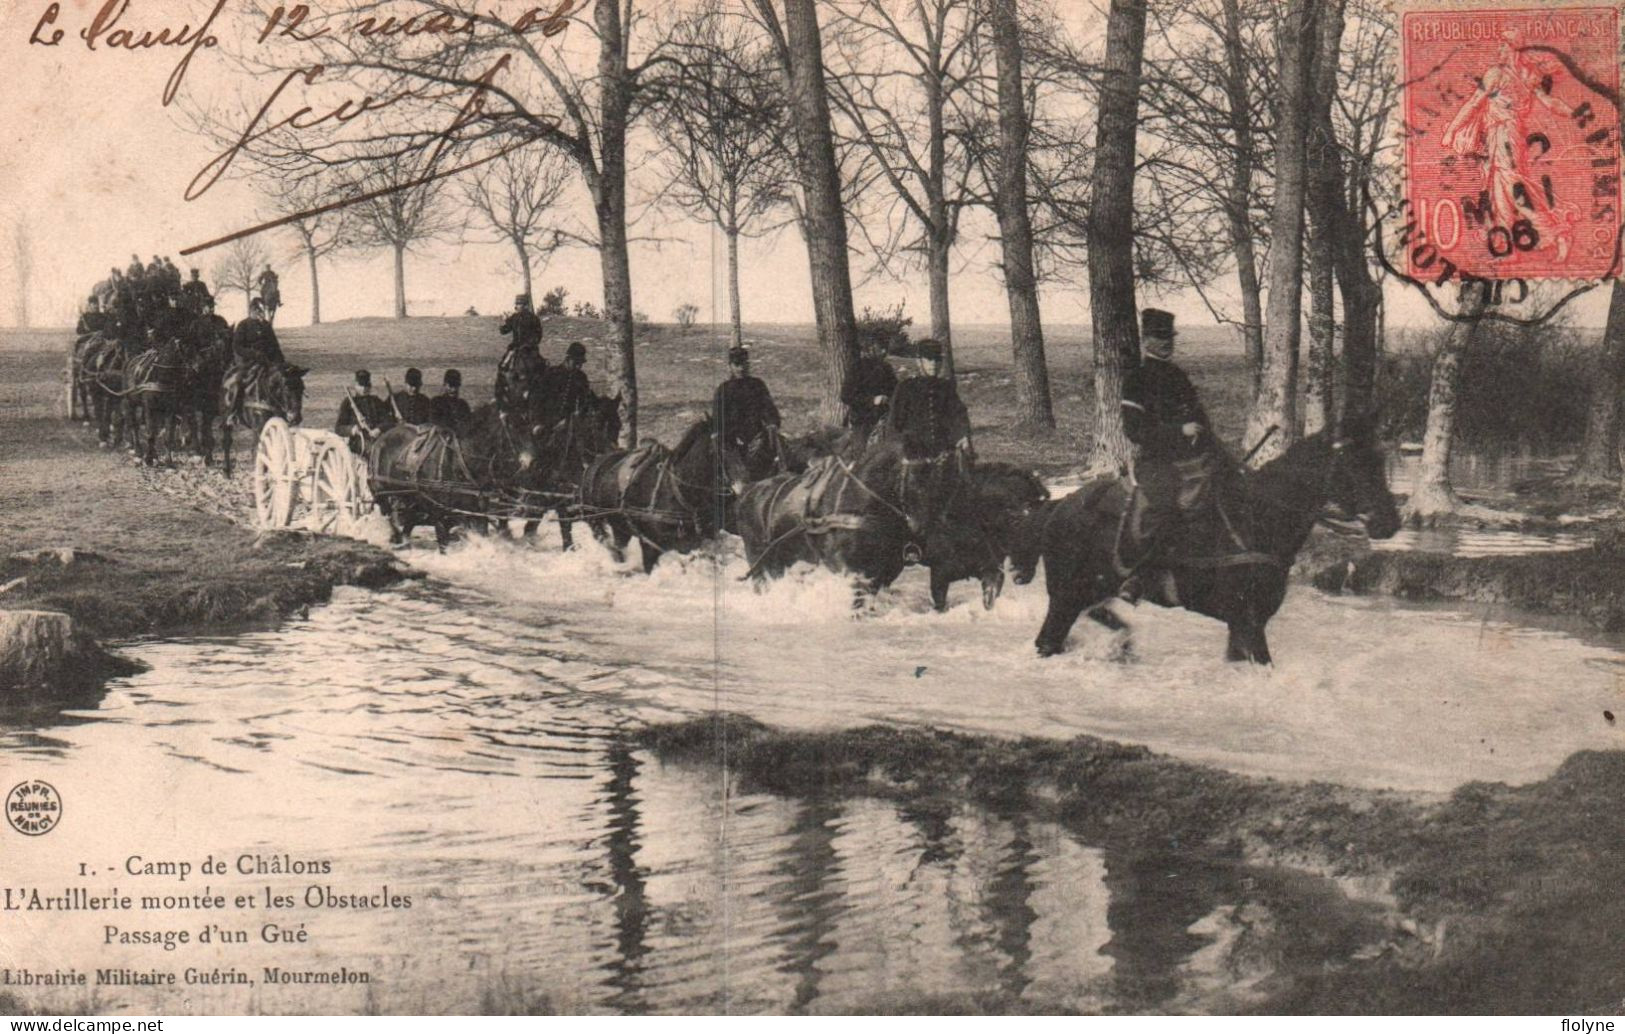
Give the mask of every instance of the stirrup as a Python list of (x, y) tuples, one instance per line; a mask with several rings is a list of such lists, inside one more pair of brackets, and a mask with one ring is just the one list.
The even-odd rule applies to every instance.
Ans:
[(903, 559), (905, 566), (911, 566), (920, 564), (923, 559), (923, 552), (920, 546), (914, 542), (910, 542), (903, 548)]
[(1129, 604), (1137, 604), (1144, 595), (1144, 586), (1142, 577), (1138, 572), (1128, 576), (1119, 587), (1117, 594), (1117, 598)]

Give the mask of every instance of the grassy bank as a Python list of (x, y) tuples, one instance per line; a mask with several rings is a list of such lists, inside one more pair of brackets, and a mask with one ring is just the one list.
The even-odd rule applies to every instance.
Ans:
[[(1625, 788), (1625, 753), (1576, 753), (1548, 780), (1524, 787), (1471, 783), (1443, 799), (1247, 778), (1094, 738), (1001, 740), (939, 731), (874, 727), (831, 733), (788, 733), (733, 715), (652, 727), (633, 736), (663, 759), (726, 763), (748, 787), (790, 796), (879, 797), (922, 808), (975, 804), (1005, 814), (1024, 814), (1064, 823), (1084, 842), (1106, 850), (1109, 867), (1126, 870), (1150, 859), (1169, 869), (1206, 865), (1247, 865), (1379, 878), (1393, 894), (1392, 935), (1376, 950), (1322, 963), (1372, 936), (1368, 920), (1346, 902), (1319, 900), (1305, 925), (1333, 943), (1301, 946), (1311, 963), (1282, 958), (1259, 1012), (1472, 1013), (1613, 1012), (1625, 998), (1625, 974), (1616, 935), (1625, 919), (1625, 905), (1612, 890), (1625, 875), (1613, 813)], [(978, 1001), (979, 1010), (1020, 1009), (1020, 1002)]]
[(360, 543), (293, 535), (261, 536), (181, 497), (153, 490), (150, 474), (133, 465), (128, 455), (98, 449), (92, 432), (54, 416), (54, 377), (61, 371), (58, 354), (22, 351), (8, 356), (10, 378), (0, 391), (0, 513), (5, 514), (5, 549), (0, 555), (0, 607), (66, 611), (80, 630), (97, 639), (236, 628), (271, 622), (329, 598), (335, 584), (380, 586), (400, 579), (404, 568), (391, 554)]

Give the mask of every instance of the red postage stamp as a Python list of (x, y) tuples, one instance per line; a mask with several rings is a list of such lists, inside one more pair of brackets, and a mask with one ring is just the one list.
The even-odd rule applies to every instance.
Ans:
[(1404, 87), (1405, 232), (1401, 237), (1405, 272), (1417, 280), (1441, 285), (1451, 280), (1593, 280), (1620, 275), (1621, 222), (1619, 78), (1620, 72), (1619, 8), (1600, 4), (1530, 3), (1524, 6), (1449, 6), (1407, 5), (1401, 19), (1401, 68)]

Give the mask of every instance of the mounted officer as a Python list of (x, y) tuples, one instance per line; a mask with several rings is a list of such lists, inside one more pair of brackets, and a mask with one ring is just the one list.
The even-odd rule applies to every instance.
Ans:
[(396, 392), (391, 399), (402, 423), (413, 424), (429, 424), (433, 422), (433, 407), (430, 399), (421, 392), (423, 379), (420, 369), (410, 367), (405, 374), (405, 389)]
[(530, 295), (522, 293), (515, 297), (515, 309), (501, 324), (499, 333), (513, 335), (498, 365), (495, 394), (498, 405), (507, 410), (539, 410), (541, 400), (530, 396), (540, 388), (547, 364), (538, 350), (543, 336), (541, 321), (532, 309)]
[(100, 298), (93, 294), (88, 297), (85, 310), (79, 316), (76, 327), (76, 344), (82, 344), (91, 335), (105, 331), (108, 325), (108, 316), (102, 311)]
[(348, 389), (346, 398), (341, 402), (335, 427), (336, 433), (347, 438), (352, 452), (363, 453), (367, 442), (394, 424), (394, 417), (387, 402), (373, 394), (370, 373), (367, 369), (357, 369), (354, 375), (354, 385)]
[(748, 346), (742, 345), (729, 349), (730, 377), (719, 385), (715, 392), (712, 407), (712, 421), (723, 442), (740, 450), (753, 474), (765, 466), (757, 459), (775, 444), (768, 433), (777, 433), (781, 423), (781, 416), (765, 383), (750, 373), (750, 354)]
[(199, 269), (193, 267), (190, 271), (190, 279), (179, 288), (179, 298), (181, 307), (196, 317), (214, 310), (214, 298), (205, 283), (201, 280)]
[(259, 298), (264, 303), (267, 323), (274, 323), (274, 316), (281, 303), (278, 277), (268, 262), (255, 281), (259, 291)]
[(905, 456), (914, 459), (940, 456), (953, 451), (966, 460), (974, 460), (968, 411), (952, 381), (941, 376), (942, 345), (929, 337), (915, 344), (920, 373), (901, 382), (892, 396), (889, 417), (890, 427), (902, 436)]
[(550, 378), (551, 405), (555, 407), (554, 411), (566, 417), (580, 413), (594, 397), (588, 378), (584, 370), (587, 354), (584, 344), (578, 341), (571, 343), (566, 350), (563, 362), (557, 369), (556, 378)]
[(250, 302), (249, 315), (234, 328), (232, 339), (232, 351), (240, 363), (266, 362), (286, 365), (286, 361), (274, 331), (265, 316), (264, 305), (258, 297)]
[(857, 438), (866, 442), (874, 428), (886, 419), (892, 397), (898, 387), (898, 379), (887, 359), (885, 341), (872, 336), (865, 344), (864, 352), (855, 365), (842, 387), (841, 401), (848, 407), (846, 424), (853, 429)]
[(431, 418), (433, 423), (456, 432), (461, 432), (473, 416), (467, 402), (459, 397), (462, 383), (462, 375), (458, 369), (449, 369), (444, 372), (442, 392), (431, 400)]
[(1173, 313), (1147, 307), (1142, 313), (1142, 357), (1139, 368), (1124, 373), (1122, 411), (1126, 435), (1138, 448), (1132, 471), (1135, 485), (1127, 531), (1133, 540), (1132, 571), (1119, 590), (1119, 597), (1133, 603), (1145, 592), (1141, 573), (1157, 561), (1180, 524), (1186, 508), (1199, 507), (1203, 491), (1188, 491), (1210, 475), (1218, 451), (1207, 415), (1190, 378), (1172, 360), (1176, 339)]

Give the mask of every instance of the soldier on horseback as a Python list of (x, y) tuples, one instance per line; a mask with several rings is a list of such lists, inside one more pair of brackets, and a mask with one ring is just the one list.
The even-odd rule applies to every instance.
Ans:
[(580, 341), (570, 343), (566, 351), (563, 363), (558, 369), (556, 384), (550, 385), (558, 397), (549, 400), (556, 412), (571, 416), (581, 411), (593, 400), (594, 395), (584, 369), (587, 353), (584, 345)]
[(108, 327), (108, 315), (102, 312), (100, 298), (92, 293), (87, 299), (85, 311), (79, 316), (76, 327), (77, 344), (82, 344), (90, 335), (102, 332)]
[(409, 368), (405, 374), (406, 389), (393, 393), (392, 403), (402, 423), (418, 425), (433, 423), (433, 409), (430, 399), (422, 393), (422, 372), (416, 368)]
[(431, 418), (433, 423), (456, 432), (461, 431), (472, 417), (472, 412), (467, 402), (459, 397), (463, 377), (458, 369), (448, 369), (443, 374), (443, 391), (431, 400)]
[(1130, 504), (1128, 528), (1136, 556), (1131, 572), (1119, 590), (1120, 598), (1133, 603), (1145, 592), (1141, 573), (1158, 560), (1186, 512), (1199, 506), (1204, 492), (1186, 490), (1187, 481), (1195, 483), (1208, 476), (1217, 453), (1208, 418), (1190, 378), (1172, 360), (1176, 338), (1173, 313), (1147, 307), (1142, 314), (1142, 364), (1124, 375), (1122, 409), (1125, 433), (1138, 448), (1133, 468), (1135, 492)]
[(264, 304), (258, 297), (251, 301), (248, 317), (238, 323), (233, 332), (232, 346), (234, 354), (240, 363), (259, 362), (285, 364), (286, 361), (275, 333), (266, 317)]
[(531, 393), (539, 389), (547, 364), (539, 350), (542, 337), (542, 324), (532, 309), (530, 295), (522, 293), (515, 297), (515, 309), (500, 326), (500, 333), (513, 335), (498, 365), (495, 389), (495, 398), (499, 406), (508, 410), (517, 410), (524, 403), (533, 401), (539, 407), (540, 399), (530, 400)]
[(866, 441), (874, 429), (886, 418), (892, 397), (898, 385), (898, 378), (887, 361), (885, 341), (876, 336), (868, 339), (864, 353), (855, 365), (842, 387), (842, 401), (848, 408), (847, 423), (854, 431), (857, 438)]
[(891, 428), (901, 435), (907, 456), (912, 459), (938, 456), (954, 451), (966, 459), (974, 459), (968, 412), (953, 382), (941, 376), (942, 346), (934, 339), (924, 339), (916, 344), (920, 373), (899, 384), (892, 399), (889, 417)]
[[(760, 452), (765, 437), (777, 433), (781, 423), (781, 417), (770, 391), (763, 381), (749, 373), (749, 347), (742, 345), (729, 349), (730, 377), (719, 385), (714, 394), (712, 409), (712, 420), (724, 443), (739, 449), (739, 454), (750, 458), (753, 452)], [(761, 465), (751, 463), (753, 473)]]
[(205, 283), (201, 280), (199, 269), (193, 267), (190, 271), (190, 279), (179, 288), (180, 306), (196, 317), (213, 310), (214, 298)]
[(260, 293), (259, 297), (265, 307), (265, 316), (267, 324), (274, 323), (275, 314), (281, 302), (278, 277), (268, 262), (257, 278), (256, 283)]

